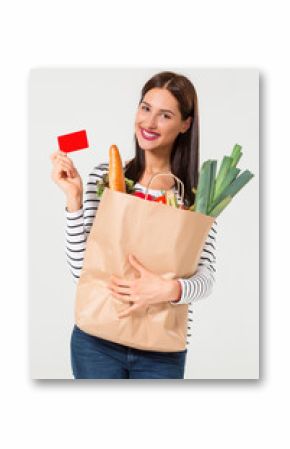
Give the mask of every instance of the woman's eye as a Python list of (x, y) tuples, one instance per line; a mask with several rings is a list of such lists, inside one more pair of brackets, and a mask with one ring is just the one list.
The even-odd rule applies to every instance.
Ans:
[[(144, 105), (141, 105), (141, 109), (145, 111), (149, 111), (150, 110), (148, 106)], [(167, 119), (171, 119), (171, 116), (165, 113), (161, 114)]]

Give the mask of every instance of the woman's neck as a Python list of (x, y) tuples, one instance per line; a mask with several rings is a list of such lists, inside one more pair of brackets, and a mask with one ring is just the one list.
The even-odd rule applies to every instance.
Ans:
[(152, 152), (146, 151), (145, 154), (145, 166), (144, 175), (149, 176), (156, 174), (154, 173), (166, 172), (171, 171), (170, 157), (166, 155), (166, 157), (161, 154), (157, 155)]

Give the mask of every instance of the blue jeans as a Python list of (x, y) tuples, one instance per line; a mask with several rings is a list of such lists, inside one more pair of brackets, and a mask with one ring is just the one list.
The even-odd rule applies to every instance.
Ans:
[(75, 379), (183, 379), (187, 350), (175, 352), (165, 352), (141, 350), (119, 344), (90, 335), (84, 332), (75, 325), (71, 337), (71, 361), (73, 374)]

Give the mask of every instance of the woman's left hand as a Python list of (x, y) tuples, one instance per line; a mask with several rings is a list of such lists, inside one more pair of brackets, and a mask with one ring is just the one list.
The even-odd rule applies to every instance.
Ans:
[(120, 299), (126, 303), (135, 303), (119, 315), (119, 318), (128, 316), (133, 312), (149, 305), (164, 302), (173, 301), (177, 299), (173, 296), (178, 296), (180, 286), (178, 280), (167, 280), (145, 268), (133, 255), (129, 255), (129, 261), (134, 268), (139, 271), (140, 277), (133, 280), (128, 280), (112, 275), (110, 278), (111, 282), (108, 286), (109, 289), (115, 297)]

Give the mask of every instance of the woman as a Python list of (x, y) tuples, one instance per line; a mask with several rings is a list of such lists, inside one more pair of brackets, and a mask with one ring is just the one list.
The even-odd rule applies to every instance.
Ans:
[[(167, 71), (156, 74), (143, 86), (135, 120), (135, 157), (124, 165), (125, 176), (134, 181), (136, 191), (144, 192), (149, 181), (154, 173), (171, 172), (181, 179), (185, 188), (185, 205), (192, 205), (195, 198), (192, 188), (197, 188), (199, 164), (199, 131), (197, 97), (195, 89), (189, 79), (182, 75)], [(175, 352), (144, 351), (111, 342), (85, 333), (75, 325), (72, 333), (71, 344), (71, 354), (73, 375), (76, 379), (123, 378), (184, 378), (184, 373), (187, 350)], [(71, 159), (60, 152), (55, 152), (50, 156), (53, 164), (52, 179), (65, 192), (67, 221), (66, 234), (66, 252), (68, 265), (76, 282), (80, 276), (87, 238), (97, 211), (99, 201), (96, 197), (97, 182), (108, 172), (108, 163), (99, 164), (89, 175), (83, 207), (83, 191), (82, 180)], [(144, 302), (169, 301), (176, 306), (180, 304), (191, 304), (195, 300), (209, 296), (213, 289), (215, 268), (215, 256), (216, 220), (203, 249), (197, 271), (192, 277), (185, 279), (180, 278), (166, 281), (160, 276), (147, 272), (140, 262), (131, 258), (131, 263), (144, 274), (140, 282), (138, 294)], [(149, 193), (156, 196), (160, 195), (161, 190), (175, 189), (174, 177), (159, 176), (154, 178), (150, 186)], [(125, 285), (118, 278), (113, 277), (110, 287), (113, 294), (118, 298), (124, 298), (130, 287)], [(133, 305), (121, 314), (125, 316), (132, 313)]]

